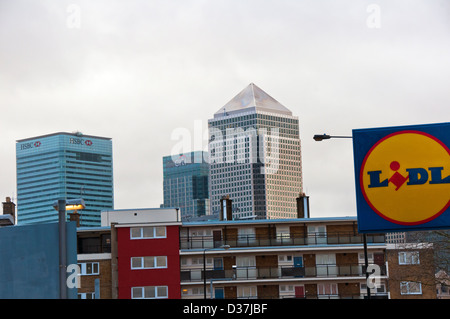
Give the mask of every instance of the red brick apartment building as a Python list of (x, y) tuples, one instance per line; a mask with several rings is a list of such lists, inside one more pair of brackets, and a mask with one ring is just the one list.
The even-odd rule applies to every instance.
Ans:
[[(221, 220), (197, 222), (181, 222), (180, 215), (176, 209), (161, 208), (157, 209), (135, 209), (104, 212), (102, 216), (102, 228), (78, 229), (78, 262), (81, 266), (81, 286), (78, 290), (80, 298), (131, 298), (208, 299), (212, 298), (273, 299), (292, 298), (313, 299), (365, 298), (367, 294), (363, 236), (357, 232), (357, 217), (238, 220)], [(426, 265), (426, 260), (433, 257), (424, 252), (420, 256), (421, 267), (417, 267), (417, 261), (407, 263), (411, 258), (402, 250), (386, 245), (384, 234), (366, 234), (368, 263), (375, 272), (370, 276), (370, 298), (436, 298), (435, 286), (431, 292), (425, 284), (433, 274)]]

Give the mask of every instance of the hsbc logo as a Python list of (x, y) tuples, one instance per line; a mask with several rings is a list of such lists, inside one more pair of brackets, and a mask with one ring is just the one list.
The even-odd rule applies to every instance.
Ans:
[(29, 142), (20, 144), (20, 150), (25, 150), (33, 148), (36, 148), (41, 146), (41, 142), (40, 141), (37, 141), (33, 142)]
[(87, 140), (80, 138), (70, 138), (69, 142), (70, 144), (81, 145), (92, 146), (93, 142), (92, 141), (87, 139)]

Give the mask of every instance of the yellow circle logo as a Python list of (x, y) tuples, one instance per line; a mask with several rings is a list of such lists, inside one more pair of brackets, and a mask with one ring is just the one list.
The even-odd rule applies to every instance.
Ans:
[(367, 153), (362, 164), (359, 178), (361, 189), (365, 199), (369, 205), (378, 215), (391, 222), (404, 225), (416, 225), (425, 223), (437, 217), (450, 207), (450, 151), (448, 147), (432, 135), (418, 131), (407, 130), (393, 133), (378, 141)]

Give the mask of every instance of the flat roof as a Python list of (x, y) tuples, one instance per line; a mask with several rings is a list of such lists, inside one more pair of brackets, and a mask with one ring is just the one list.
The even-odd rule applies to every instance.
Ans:
[(43, 135), (28, 138), (17, 140), (15, 141), (19, 143), (22, 142), (39, 138), (44, 138), (52, 136), (61, 135), (66, 135), (78, 137), (83, 137), (94, 138), (98, 139), (111, 140), (111, 138), (107, 137), (103, 137), (91, 135), (86, 135), (80, 132), (68, 133), (70, 132), (56, 132), (58, 133), (54, 133)]
[(95, 232), (108, 231), (112, 228), (109, 226), (103, 226), (95, 227), (87, 226), (83, 226), (81, 227), (77, 227), (77, 232)]
[(257, 224), (278, 223), (276, 224), (285, 223), (303, 223), (326, 222), (354, 221), (358, 221), (356, 216), (344, 216), (342, 217), (329, 217), (307, 218), (303, 218), (281, 219), (266, 219), (244, 220), (215, 220), (184, 222), (183, 220), (183, 226), (197, 226), (220, 225), (224, 225), (247, 224)]
[(7, 226), (14, 225), (14, 221), (12, 215), (6, 214), (2, 215), (0, 215), (0, 226)]

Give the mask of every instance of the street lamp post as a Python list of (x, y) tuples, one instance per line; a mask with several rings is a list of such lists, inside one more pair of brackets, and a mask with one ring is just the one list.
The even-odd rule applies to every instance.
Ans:
[(314, 135), (313, 138), (315, 141), (321, 141), (325, 139), (338, 138), (353, 138), (350, 136), (332, 136), (325, 134), (321, 134), (323, 135)]
[(60, 297), (62, 299), (67, 299), (67, 288), (66, 279), (67, 259), (66, 226), (66, 210), (77, 210), (85, 208), (85, 204), (83, 199), (65, 200), (67, 199), (59, 199), (53, 203), (53, 208), (58, 211), (59, 240), (59, 275)]
[[(365, 266), (366, 280), (367, 296), (369, 300), (371, 298), (370, 289), (368, 283), (368, 279), (369, 275), (368, 270), (368, 263), (367, 242), (367, 237), (365, 233), (363, 235), (364, 255), (365, 261)], [(325, 139), (338, 138), (352, 138), (352, 136), (332, 136), (325, 134), (319, 135), (321, 134), (317, 134), (312, 137), (316, 141), (321, 141)]]
[[(204, 299), (206, 299), (206, 251), (213, 250), (217, 249), (215, 248), (211, 248), (209, 249), (204, 249), (203, 252), (203, 277), (204, 281), (203, 285), (204, 295)], [(230, 247), (230, 245), (223, 245), (217, 248), (228, 250)], [(211, 290), (210, 293), (212, 293)]]

